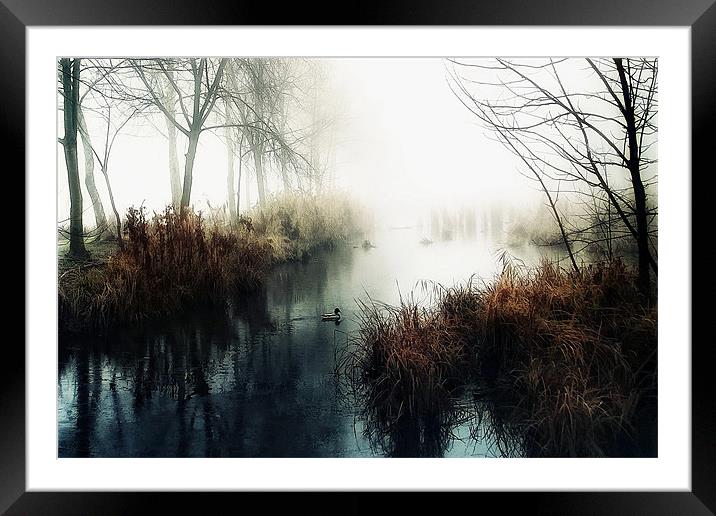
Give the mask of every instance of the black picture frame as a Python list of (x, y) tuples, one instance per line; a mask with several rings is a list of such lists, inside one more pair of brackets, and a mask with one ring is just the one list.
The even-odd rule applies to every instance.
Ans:
[[(692, 132), (692, 170), (703, 169), (703, 174), (713, 169), (710, 152), (714, 139), (716, 64), (716, 5), (713, 0), (601, 0), (502, 0), (495, 2), (432, 0), (399, 0), (391, 2), (349, 0), (339, 4), (294, 2), (281, 6), (268, 2), (227, 1), (202, 3), (187, 0), (0, 0), (0, 91), (4, 154), (20, 158), (16, 166), (25, 170), (25, 28), (38, 25), (262, 25), (304, 24), (315, 25), (480, 25), (552, 25), (687, 26), (691, 28)], [(475, 504), (498, 503), (501, 511), (521, 510), (531, 513), (572, 514), (713, 514), (716, 510), (716, 477), (714, 379), (709, 355), (711, 338), (692, 341), (692, 491), (688, 492), (490, 493), (451, 494), (450, 504), (461, 501), (479, 510)], [(234, 502), (238, 495), (246, 505), (256, 494), (158, 493), (77, 493), (25, 492), (25, 349), (7, 340), (5, 348), (4, 373), (0, 378), (0, 510), (10, 514), (127, 514), (160, 508), (164, 511), (209, 513), (215, 507)], [(362, 513), (382, 505), (380, 493), (349, 493), (336, 502), (326, 501), (325, 494), (295, 493), (278, 499), (291, 510), (337, 507), (342, 511)], [(423, 494), (402, 495), (402, 510), (426, 508)], [(271, 508), (275, 510), (277, 498), (272, 498)], [(26, 278), (32, 271), (25, 267)]]

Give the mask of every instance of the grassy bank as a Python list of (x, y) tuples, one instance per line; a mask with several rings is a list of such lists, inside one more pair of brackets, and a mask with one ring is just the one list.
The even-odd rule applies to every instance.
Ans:
[(378, 432), (388, 432), (403, 419), (410, 421), (435, 415), (444, 421), (464, 391), (472, 391), (478, 414), (491, 419), (492, 437), (503, 451), (513, 451), (530, 456), (595, 456), (652, 453), (649, 429), (655, 433), (657, 316), (655, 307), (644, 307), (635, 286), (635, 273), (620, 261), (584, 267), (579, 274), (566, 272), (547, 262), (530, 272), (507, 265), (501, 275), (488, 285), (471, 282), (451, 288), (436, 286), (430, 307), (420, 307), (411, 298), (395, 308), (373, 303), (364, 304), (357, 350), (351, 359), (356, 371), (352, 382)]
[(135, 323), (153, 317), (174, 313), (193, 301), (214, 301), (223, 299), (228, 292), (239, 289), (251, 289), (259, 284), (272, 264), (305, 257), (319, 248), (334, 245), (349, 238), (360, 224), (358, 211), (343, 198), (336, 196), (273, 199), (236, 222), (219, 219), (206, 220), (199, 212), (180, 213), (171, 208), (149, 216), (145, 210), (130, 208), (126, 217), (124, 246), (86, 262), (61, 262), (59, 279), (59, 321), (61, 330), (84, 331), (104, 329), (119, 323)]
[(364, 214), (352, 201), (340, 195), (325, 195), (320, 197), (302, 196), (279, 197), (270, 199), (264, 204), (254, 209), (250, 214), (254, 233), (261, 236), (270, 247), (272, 260), (277, 262), (304, 258), (318, 248), (335, 245), (346, 240), (364, 228)]

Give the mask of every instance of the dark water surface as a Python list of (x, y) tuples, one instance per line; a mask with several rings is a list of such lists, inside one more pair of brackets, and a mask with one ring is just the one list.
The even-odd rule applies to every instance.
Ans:
[[(376, 248), (365, 249), (351, 245), (320, 252), (303, 262), (286, 264), (274, 269), (259, 292), (230, 300), (227, 307), (202, 307), (178, 318), (164, 319), (142, 327), (89, 338), (60, 336), (58, 402), (59, 457), (91, 456), (100, 457), (348, 457), (381, 456), (387, 452), (367, 442), (358, 410), (341, 392), (334, 372), (337, 356), (348, 344), (348, 337), (356, 328), (356, 298), (370, 297), (393, 304), (422, 278), (449, 284), (467, 279), (473, 272), (488, 280), (498, 269), (499, 245), (482, 233), (421, 246), (422, 232), (417, 229), (393, 229), (371, 236)], [(492, 456), (499, 453), (489, 441), (469, 438), (468, 424), (457, 427), (441, 453), (447, 456)], [(535, 263), (541, 250), (527, 246), (509, 251), (529, 263)], [(320, 314), (339, 306), (345, 315), (340, 325), (320, 321)]]

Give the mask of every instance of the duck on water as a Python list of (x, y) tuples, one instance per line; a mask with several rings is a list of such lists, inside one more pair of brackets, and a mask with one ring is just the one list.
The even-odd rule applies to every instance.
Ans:
[(325, 313), (321, 315), (322, 322), (323, 321), (336, 321), (336, 322), (341, 320), (341, 313), (340, 309), (336, 307), (333, 312), (334, 313)]

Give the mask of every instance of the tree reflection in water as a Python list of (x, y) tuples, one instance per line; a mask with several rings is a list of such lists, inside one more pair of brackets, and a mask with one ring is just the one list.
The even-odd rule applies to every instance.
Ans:
[(330, 277), (346, 276), (345, 268), (350, 267), (350, 255), (333, 252), (278, 269), (266, 286), (257, 293), (236, 295), (224, 305), (196, 307), (180, 317), (91, 338), (65, 335), (60, 336), (59, 387), (59, 456), (239, 456), (289, 457), (340, 456), (347, 453), (360, 454), (352, 435), (351, 416), (338, 403), (333, 377), (335, 325), (321, 323), (317, 314), (337, 301), (324, 291)]

